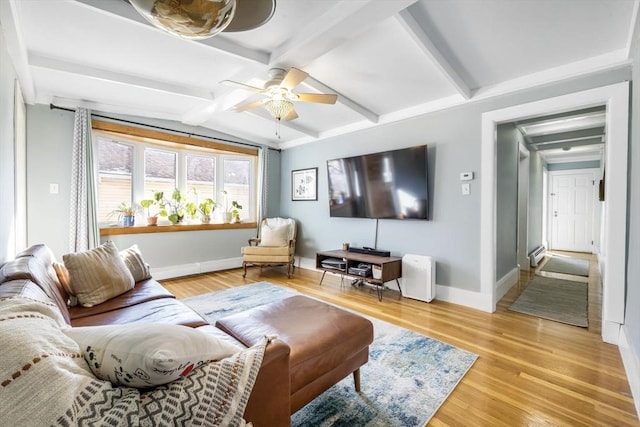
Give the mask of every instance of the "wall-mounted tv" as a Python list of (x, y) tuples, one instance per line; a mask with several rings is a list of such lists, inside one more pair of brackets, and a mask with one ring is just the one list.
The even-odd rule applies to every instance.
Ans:
[(403, 219), (428, 219), (428, 211), (427, 145), (330, 160), (327, 161), (330, 216), (336, 217)]

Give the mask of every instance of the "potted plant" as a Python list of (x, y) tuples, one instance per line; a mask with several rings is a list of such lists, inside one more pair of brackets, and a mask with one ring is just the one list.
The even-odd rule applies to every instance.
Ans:
[(161, 202), (163, 194), (162, 192), (154, 192), (154, 199), (146, 199), (141, 201), (140, 204), (142, 207), (146, 209), (147, 225), (152, 226), (157, 225), (158, 214), (157, 212), (151, 213), (151, 208), (154, 206), (159, 206)]
[(222, 217), (223, 223), (230, 223), (232, 218), (232, 214), (228, 207), (228, 194), (226, 190), (222, 190), (221, 193), (223, 194), (225, 211), (223, 212), (222, 213)]
[(132, 227), (135, 223), (135, 216), (137, 209), (136, 205), (125, 202), (121, 202), (116, 209), (109, 213), (108, 217), (117, 216), (118, 221), (122, 221), (124, 227)]
[(167, 217), (172, 224), (177, 224), (182, 222), (188, 211), (187, 208), (187, 197), (182, 191), (177, 188), (175, 188), (170, 198), (169, 199), (165, 198), (163, 192), (158, 192), (154, 197), (159, 197), (160, 201), (159, 204), (160, 208), (159, 215), (163, 217)]
[(236, 200), (232, 201), (232, 207), (231, 212), (232, 220), (235, 224), (236, 223), (240, 222), (240, 211), (242, 207)]
[(205, 198), (198, 206), (198, 210), (201, 215), (201, 223), (207, 224), (211, 222), (211, 215), (214, 211), (217, 205), (215, 201), (210, 198)]

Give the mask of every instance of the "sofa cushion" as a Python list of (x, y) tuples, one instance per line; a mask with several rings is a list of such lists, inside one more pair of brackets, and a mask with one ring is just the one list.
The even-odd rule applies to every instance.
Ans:
[(100, 379), (107, 380), (114, 384), (143, 388), (169, 383), (189, 374), (191, 370), (232, 355), (237, 352), (238, 348), (203, 332), (189, 327), (169, 324), (151, 323), (139, 323), (130, 325), (114, 325), (67, 328), (64, 333), (78, 343), (85, 359), (93, 373)]
[(151, 274), (149, 265), (144, 260), (138, 246), (134, 243), (130, 248), (120, 251), (120, 256), (131, 273), (135, 282), (146, 280), (151, 278)]
[(168, 298), (175, 299), (175, 296), (172, 294), (158, 282), (152, 279), (148, 279), (140, 282), (137, 282), (132, 290), (128, 291), (100, 304), (90, 307), (75, 306), (69, 308), (69, 315), (71, 320), (83, 317), (94, 316), (111, 311), (132, 307), (139, 304), (157, 299)]
[(81, 306), (90, 307), (108, 300), (133, 288), (135, 283), (131, 273), (119, 255), (118, 250), (113, 242), (109, 241), (98, 247), (87, 251), (67, 254), (63, 256), (64, 263), (69, 272), (72, 291)]
[(168, 323), (193, 327), (205, 326), (207, 323), (203, 318), (180, 301), (173, 298), (162, 298), (139, 303), (134, 306), (115, 309), (90, 316), (78, 317), (71, 320), (71, 326), (90, 326), (146, 322), (153, 322)]

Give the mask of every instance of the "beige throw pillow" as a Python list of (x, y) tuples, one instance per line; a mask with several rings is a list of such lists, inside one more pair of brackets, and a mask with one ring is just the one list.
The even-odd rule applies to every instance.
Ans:
[(119, 255), (118, 250), (113, 242), (109, 241), (99, 247), (87, 251), (63, 255), (64, 264), (68, 270), (72, 292), (77, 298), (79, 304), (86, 307), (90, 307), (101, 303), (132, 289), (135, 283), (131, 273)]
[(187, 375), (193, 369), (230, 356), (238, 352), (239, 348), (196, 329), (180, 325), (153, 323), (139, 323), (135, 324), (95, 326), (69, 328), (62, 332), (77, 342), (89, 367), (97, 377), (117, 385), (144, 388), (168, 383)]
[(261, 237), (259, 245), (260, 246), (280, 247), (288, 245), (288, 237), (289, 225), (276, 226), (274, 227), (264, 224), (261, 230)]
[(135, 244), (127, 249), (120, 251), (120, 256), (131, 273), (135, 282), (146, 280), (151, 278), (150, 267), (144, 260), (137, 244)]

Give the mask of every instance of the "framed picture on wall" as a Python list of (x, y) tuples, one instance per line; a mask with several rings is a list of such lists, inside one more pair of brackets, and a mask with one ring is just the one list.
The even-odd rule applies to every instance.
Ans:
[(291, 178), (292, 188), (292, 201), (317, 200), (317, 174), (318, 168), (311, 168), (307, 169), (293, 170)]

